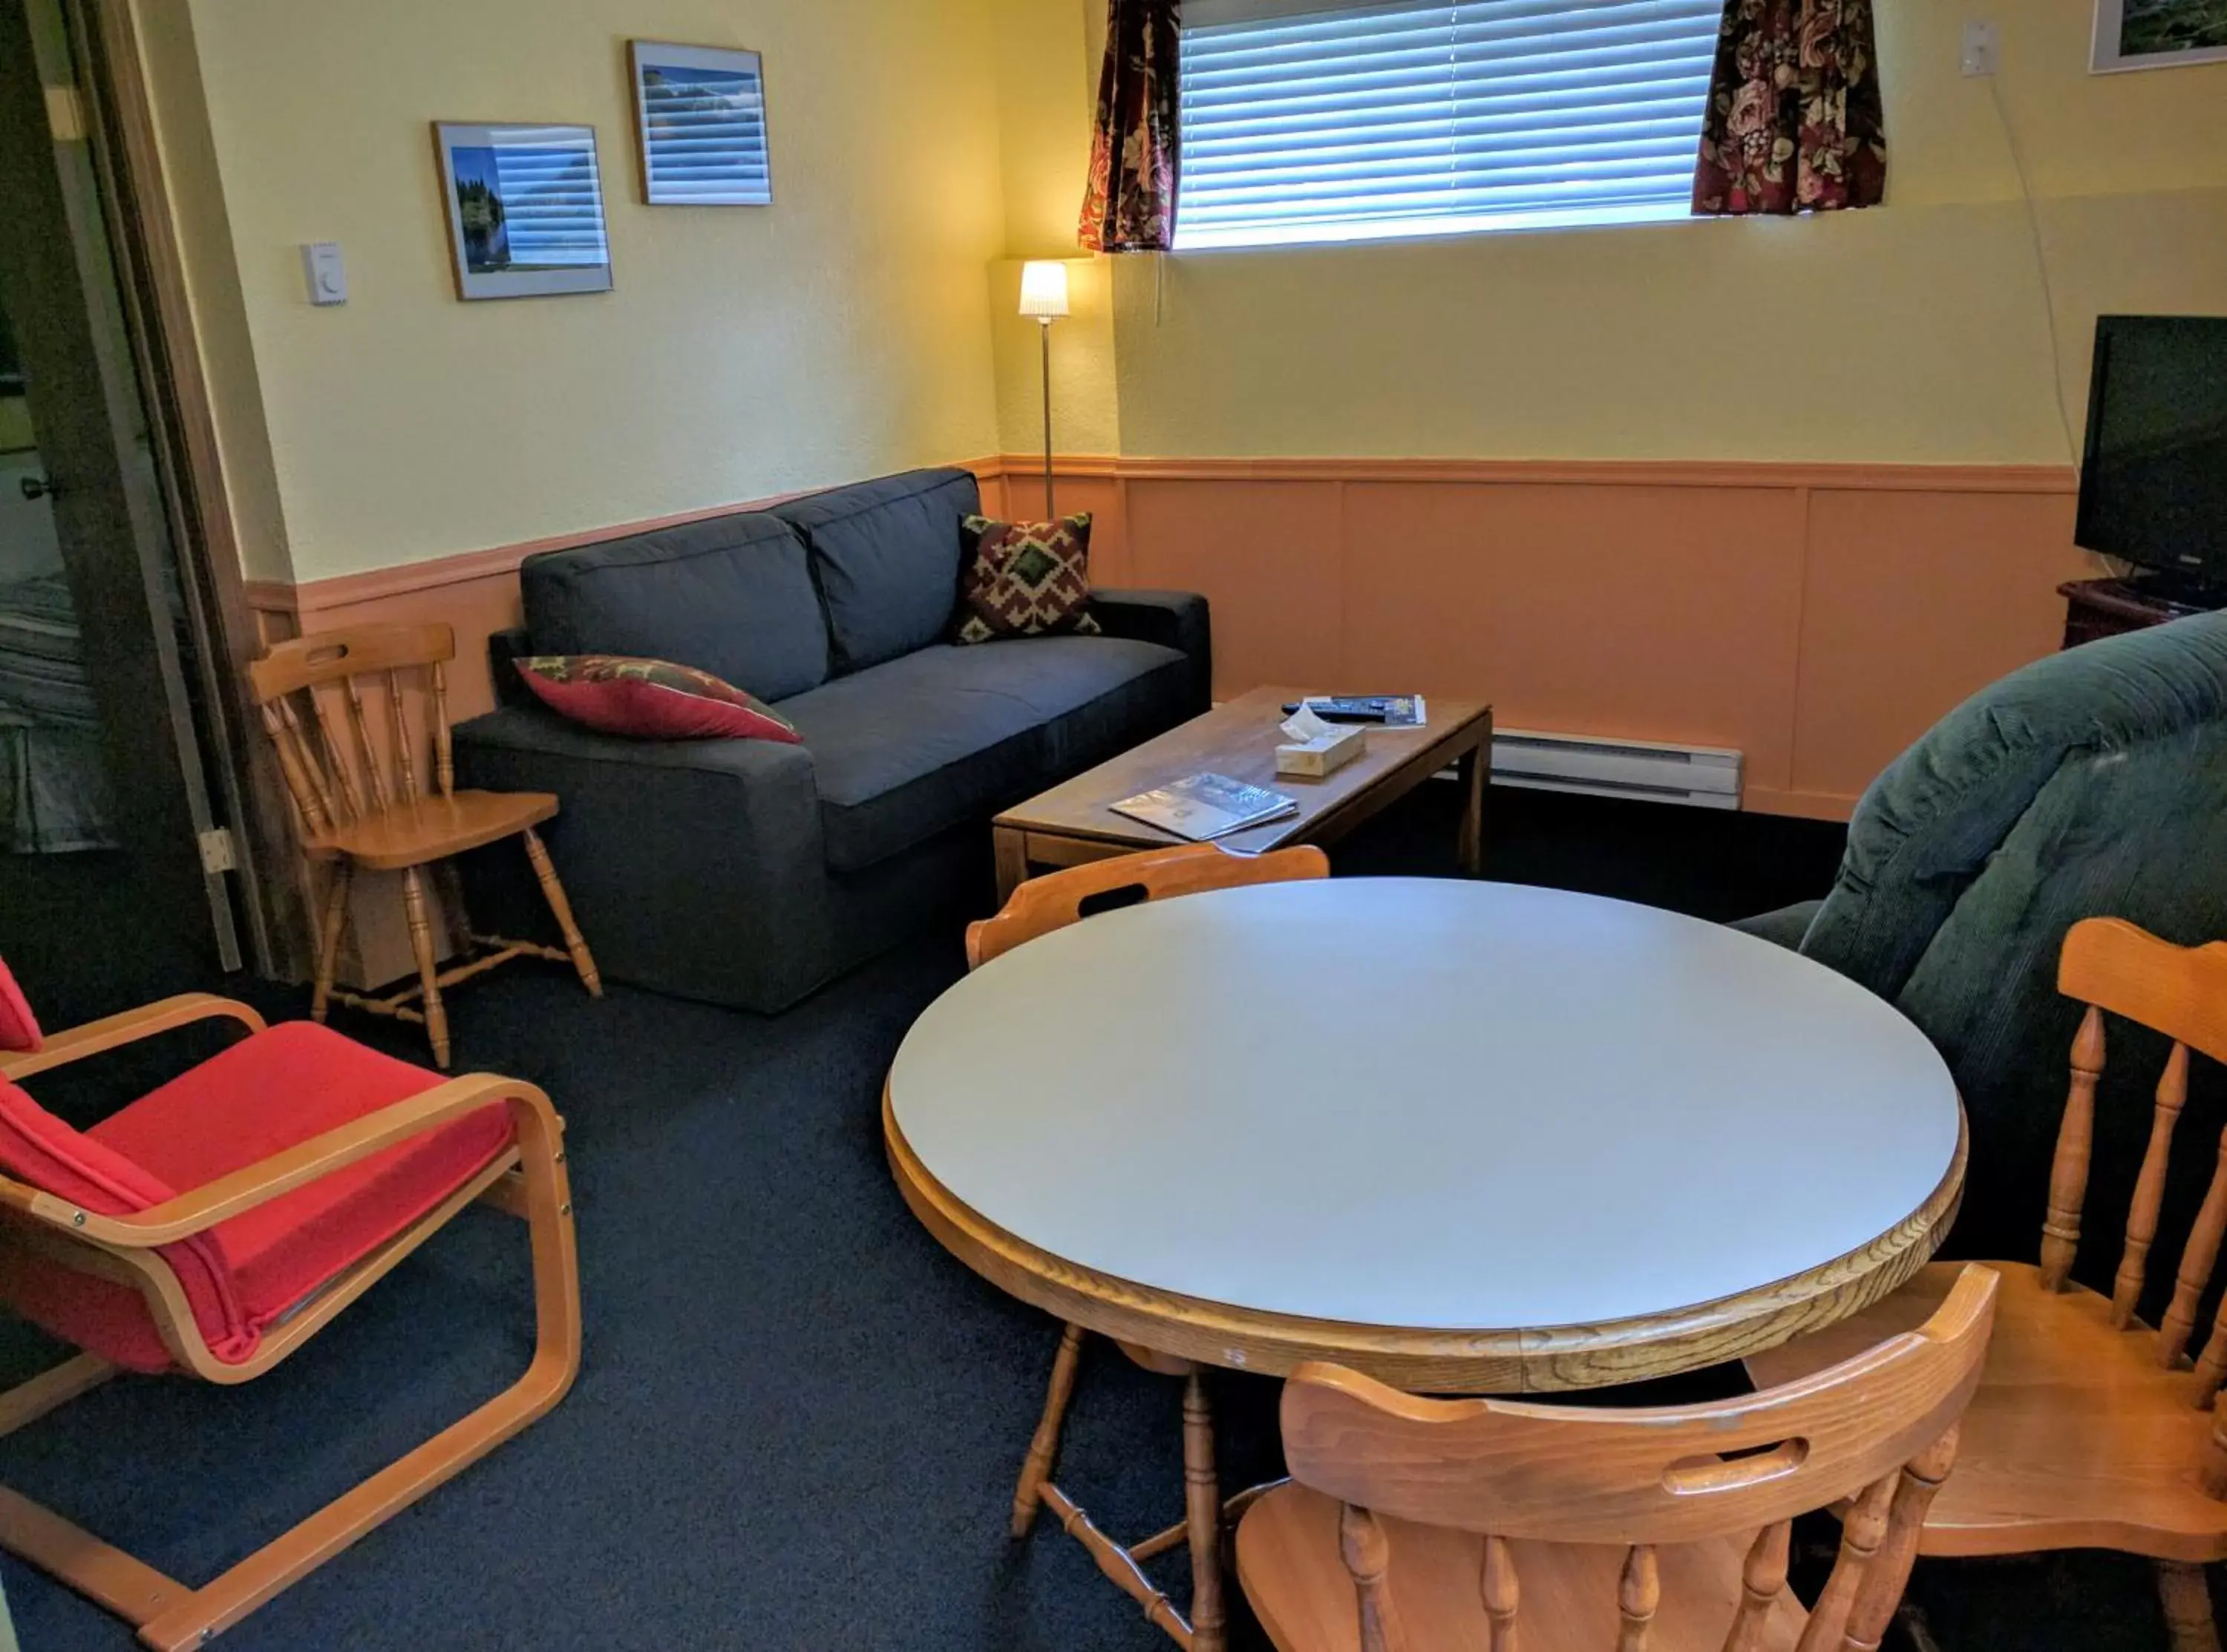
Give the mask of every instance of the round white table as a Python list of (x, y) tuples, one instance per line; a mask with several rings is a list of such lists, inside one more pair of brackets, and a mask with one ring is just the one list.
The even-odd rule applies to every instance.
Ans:
[[(1887, 1004), (1823, 967), (1752, 936), (1655, 909), (1559, 891), (1458, 881), (1360, 879), (1259, 884), (1130, 907), (1036, 938), (976, 971), (933, 1005), (906, 1036), (884, 1089), (884, 1141), (903, 1196), (941, 1243), (997, 1285), (1069, 1322), (1013, 1502), (1016, 1537), (1045, 1505), (1156, 1623), (1193, 1652), (1225, 1647), (1219, 1535), (1252, 1492), (1220, 1502), (1203, 1364), (1284, 1374), (1305, 1359), (1330, 1358), (1412, 1390), (1506, 1392), (1581, 1387), (1687, 1370), (1754, 1353), (1861, 1310), (1928, 1260), (1954, 1215), (1964, 1169), (1963, 1114), (1948, 1070), (1926, 1039)], [(1185, 1521), (1127, 1548), (1108, 1539), (1049, 1477), (1085, 1328), (1118, 1338), (1141, 1363), (1184, 1376)], [(1138, 1564), (1182, 1542), (1190, 1547), (1194, 1589), (1187, 1620)]]
[(1252, 886), (1123, 909), (1031, 941), (955, 985), (910, 1030), (890, 1072), (884, 1125), (894, 1169), (914, 1209), (954, 1252), (1005, 1287), (1067, 1319), (1181, 1358), (1279, 1372), (1310, 1356), (1337, 1359), (1412, 1389), (1499, 1392), (1579, 1387), (1691, 1368), (1753, 1352), (1869, 1305), (1927, 1260), (1953, 1215), (1963, 1171), (1962, 1113), (1949, 1071), (1929, 1042), (1892, 1006), (1822, 966), (1752, 936), (1663, 911), (1557, 890), (1454, 880), (1349, 879)]

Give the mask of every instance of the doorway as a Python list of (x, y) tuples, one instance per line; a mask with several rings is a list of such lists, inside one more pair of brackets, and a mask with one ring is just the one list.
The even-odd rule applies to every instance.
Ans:
[(141, 304), (129, 279), (128, 222), (112, 156), (104, 153), (86, 71), (98, 45), (73, 0), (0, 0), (0, 950), (49, 1024), (62, 1025), (217, 979), (243, 965), (227, 784), (216, 640), (182, 502), (187, 499)]

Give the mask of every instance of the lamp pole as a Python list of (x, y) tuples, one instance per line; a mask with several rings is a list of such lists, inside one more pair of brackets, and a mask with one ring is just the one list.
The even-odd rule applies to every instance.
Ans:
[(1043, 475), (1046, 522), (1054, 522), (1057, 520), (1055, 503), (1050, 347), (1052, 317), (1047, 316), (1039, 317), (1041, 348), (1043, 433)]
[(1047, 521), (1056, 520), (1050, 340), (1053, 320), (1071, 314), (1067, 266), (1058, 260), (1031, 260), (1023, 267), (1019, 310), (1021, 315), (1039, 322), (1043, 421), (1045, 515)]

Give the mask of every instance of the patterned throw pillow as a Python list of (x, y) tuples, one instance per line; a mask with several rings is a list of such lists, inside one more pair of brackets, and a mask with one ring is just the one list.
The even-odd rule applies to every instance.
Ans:
[(702, 670), (657, 660), (590, 654), (521, 657), (514, 662), (522, 680), (546, 703), (565, 718), (601, 731), (635, 737), (671, 739), (752, 738), (797, 744), (801, 737), (793, 725), (755, 697)]
[(1081, 513), (1053, 523), (1005, 523), (979, 516), (966, 516), (960, 525), (966, 561), (961, 593), (961, 616), (955, 640), (962, 644), (1052, 634), (1099, 635), (1100, 627), (1089, 611), (1088, 543), (1092, 518)]

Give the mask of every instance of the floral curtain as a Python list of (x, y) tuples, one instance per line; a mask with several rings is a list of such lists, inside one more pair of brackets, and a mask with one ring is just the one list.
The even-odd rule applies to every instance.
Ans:
[(1694, 189), (1694, 212), (1705, 215), (1780, 214), (1877, 205), (1885, 189), (1886, 146), (1871, 0), (1726, 0)]
[(1167, 251), (1173, 239), (1178, 169), (1178, 0), (1111, 0), (1107, 38), (1100, 86), (1092, 158), (1080, 222), (1080, 244), (1088, 250), (1118, 252)]

